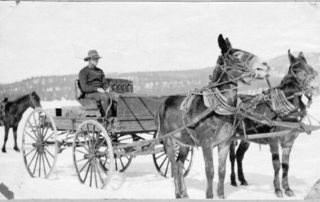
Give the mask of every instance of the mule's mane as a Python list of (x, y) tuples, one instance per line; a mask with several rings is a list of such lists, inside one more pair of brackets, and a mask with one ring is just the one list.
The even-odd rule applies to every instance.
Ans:
[(219, 66), (224, 64), (223, 63), (221, 56), (219, 56), (217, 60), (216, 65), (213, 71), (212, 76), (210, 80), (212, 81), (210, 82), (216, 82), (221, 75), (221, 68), (219, 68)]
[(13, 101), (10, 102), (13, 102), (18, 103), (24, 100), (30, 96), (31, 95), (28, 94), (21, 96), (17, 98)]

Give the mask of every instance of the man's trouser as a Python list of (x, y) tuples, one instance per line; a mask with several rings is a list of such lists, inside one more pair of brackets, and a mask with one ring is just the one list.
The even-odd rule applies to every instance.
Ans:
[[(90, 99), (92, 99), (96, 101), (97, 102), (101, 103), (101, 104), (103, 111), (102, 113), (101, 111), (101, 116), (105, 116), (105, 113), (108, 108), (110, 104), (110, 98), (108, 94), (109, 93), (105, 93), (96, 92), (92, 93), (89, 93), (85, 95), (85, 98)], [(109, 111), (111, 111), (110, 109)]]

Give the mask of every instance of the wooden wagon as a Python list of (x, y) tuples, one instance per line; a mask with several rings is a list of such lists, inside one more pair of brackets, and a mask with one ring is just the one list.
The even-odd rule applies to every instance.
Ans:
[[(125, 171), (129, 166), (135, 156), (152, 154), (153, 159), (156, 169), (163, 177), (171, 177), (171, 167), (169, 161), (166, 156), (162, 145), (157, 136), (157, 129), (155, 123), (155, 116), (163, 97), (153, 97), (134, 94), (132, 81), (121, 79), (108, 79), (113, 91), (118, 93), (114, 116), (105, 118), (101, 118), (97, 104), (94, 100), (84, 99), (78, 99), (79, 95), (78, 81), (75, 82), (75, 94), (80, 106), (71, 106), (44, 110), (40, 108), (33, 111), (28, 117), (24, 126), (22, 140), (22, 150), (24, 163), (29, 174), (33, 177), (43, 177), (48, 178), (54, 171), (58, 156), (58, 154), (68, 147), (72, 147), (74, 164), (80, 182), (93, 187), (101, 188), (105, 186), (108, 182), (114, 169), (121, 172)], [(184, 175), (187, 175), (192, 164), (193, 148), (190, 148), (190, 152), (185, 164), (185, 171)]]
[[(91, 187), (103, 188), (108, 182), (114, 169), (121, 172), (125, 171), (129, 166), (135, 156), (152, 154), (153, 160), (157, 170), (163, 177), (171, 177), (171, 172), (170, 165), (161, 143), (162, 139), (172, 136), (185, 129), (192, 126), (216, 109), (210, 107), (201, 113), (191, 121), (183, 126), (171, 132), (160, 137), (157, 137), (157, 130), (155, 122), (156, 113), (161, 103), (164, 101), (165, 97), (154, 97), (143, 95), (134, 94), (132, 81), (120, 79), (110, 79), (109, 81), (112, 88), (117, 93), (115, 111), (114, 115), (106, 118), (100, 117), (98, 106), (94, 100), (82, 99), (77, 99), (82, 106), (56, 108), (51, 110), (35, 109), (28, 117), (24, 126), (22, 142), (23, 159), (28, 173), (33, 177), (43, 177), (47, 178), (53, 173), (59, 152), (60, 153), (68, 147), (72, 147), (74, 165), (80, 182), (87, 184)], [(292, 130), (303, 132), (320, 129), (320, 126), (306, 125), (299, 123), (271, 121), (266, 118), (240, 107), (235, 113), (250, 118), (263, 124), (283, 127), (288, 129), (279, 132), (256, 134), (247, 136), (235, 137), (233, 139), (253, 139), (289, 135)], [(186, 176), (190, 170), (192, 164), (193, 152), (193, 148), (189, 147), (190, 151), (185, 163), (184, 174)], [(75, 84), (76, 94), (76, 98), (79, 95), (78, 80)], [(177, 152), (180, 145), (176, 145)]]

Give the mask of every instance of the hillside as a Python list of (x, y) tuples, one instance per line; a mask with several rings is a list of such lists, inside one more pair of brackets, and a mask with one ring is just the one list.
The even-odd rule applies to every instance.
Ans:
[[(204, 86), (208, 83), (208, 75), (212, 74), (213, 67), (208, 67), (206, 68), (189, 70), (179, 71), (138, 72), (124, 73), (119, 74), (115, 73), (106, 75), (111, 78), (123, 78), (132, 80), (134, 84), (134, 92), (143, 94), (158, 95), (187, 93), (190, 90)], [(21, 95), (26, 94), (34, 90), (38, 93), (43, 100), (47, 100), (74, 99), (75, 84), (74, 83), (78, 75), (74, 74), (72, 75), (35, 77), (10, 84), (0, 84), (0, 99), (6, 96), (13, 99)], [(289, 62), (286, 54), (267, 61), (272, 68), (271, 75), (271, 82), (273, 86), (277, 85), (288, 71)], [(246, 86), (242, 88), (241, 92), (252, 94), (261, 91), (261, 89), (266, 88), (266, 82), (264, 80), (253, 83), (251, 86)], [(320, 71), (320, 53), (308, 53), (305, 54), (308, 61), (319, 73)], [(317, 85), (320, 86), (319, 79)]]

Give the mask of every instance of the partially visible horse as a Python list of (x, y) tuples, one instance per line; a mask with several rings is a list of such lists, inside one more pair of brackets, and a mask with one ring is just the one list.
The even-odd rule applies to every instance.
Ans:
[[(290, 62), (289, 70), (278, 87), (273, 88), (265, 95), (262, 95), (262, 99), (258, 99), (253, 112), (258, 114), (262, 114), (269, 119), (274, 120), (292, 122), (301, 122), (307, 114), (306, 108), (309, 103), (310, 104), (312, 93), (312, 87), (310, 84), (318, 74), (307, 62), (302, 52), (300, 52), (298, 58), (294, 57), (288, 50), (288, 55)], [(269, 144), (272, 157), (274, 172), (274, 181), (275, 193), (278, 197), (282, 197), (283, 195), (280, 185), (279, 175), (281, 164), (282, 166), (282, 188), (284, 189), (287, 196), (294, 196), (294, 192), (290, 189), (288, 180), (289, 160), (290, 154), (294, 141), (298, 135), (298, 132), (291, 132), (294, 134), (285, 136), (250, 140), (250, 141), (261, 144)], [(236, 141), (234, 141), (230, 148), (231, 174), (231, 185), (237, 186), (235, 173), (234, 169), (235, 159), (237, 160), (238, 176), (241, 185), (248, 185), (243, 173), (242, 161), (250, 143), (246, 141), (241, 141), (236, 152), (235, 151)], [(272, 127), (255, 122), (250, 119), (244, 118), (244, 128), (240, 123), (236, 133), (243, 135), (243, 129), (245, 129), (247, 135), (261, 133), (274, 132), (284, 130), (284, 128), (278, 127)], [(291, 103), (284, 107), (276, 108), (276, 103), (272, 103), (280, 100), (270, 97), (272, 91), (283, 91), (285, 99)], [(244, 95), (240, 95), (244, 102), (248, 102), (252, 104), (256, 96)], [(280, 164), (279, 151), (279, 144), (281, 145), (282, 151), (282, 161)], [(302, 99), (304, 95), (310, 102), (305, 104)], [(264, 99), (267, 95), (271, 99)]]
[(3, 142), (2, 152), (6, 153), (6, 144), (8, 139), (9, 129), (11, 128), (13, 129), (14, 141), (14, 150), (18, 152), (20, 151), (17, 144), (17, 131), (18, 125), (21, 119), (24, 112), (30, 107), (34, 108), (39, 107), (41, 107), (40, 102), (40, 98), (37, 93), (33, 91), (32, 93), (22, 96), (13, 101), (8, 101), (7, 97), (5, 98), (0, 105), (1, 109), (0, 110), (0, 116), (2, 120), (5, 130), (4, 143)]
[[(183, 130), (173, 136), (167, 137), (163, 139), (164, 149), (170, 161), (174, 180), (176, 198), (184, 198), (188, 197), (185, 182), (183, 176), (183, 165), (189, 150), (187, 146), (201, 146), (203, 151), (207, 181), (207, 185), (206, 198), (213, 198), (213, 177), (214, 173), (213, 164), (213, 147), (218, 145), (219, 153), (219, 172), (218, 195), (220, 198), (224, 198), (224, 189), (225, 167), (226, 159), (231, 141), (234, 118), (234, 113), (227, 113), (227, 115), (222, 115), (215, 111), (211, 111), (208, 115), (204, 117), (193, 126)], [(257, 56), (243, 50), (233, 49), (227, 37), (225, 40), (221, 34), (218, 38), (218, 43), (221, 50), (221, 55), (218, 59), (214, 72), (210, 79), (212, 80), (214, 88), (209, 89), (220, 95), (220, 98), (224, 99), (225, 104), (232, 108), (236, 106), (237, 102), (237, 86), (239, 80), (248, 83), (247, 78), (251, 79), (265, 76), (268, 69), (267, 65), (259, 60)], [(158, 127), (158, 138), (183, 126), (208, 109), (203, 100), (203, 96), (200, 92), (193, 95), (194, 98), (190, 102), (189, 110), (186, 112), (180, 109), (181, 106), (188, 97), (183, 95), (169, 96), (159, 108), (158, 119), (156, 123)], [(176, 160), (175, 152), (175, 144), (180, 144), (179, 153)]]

